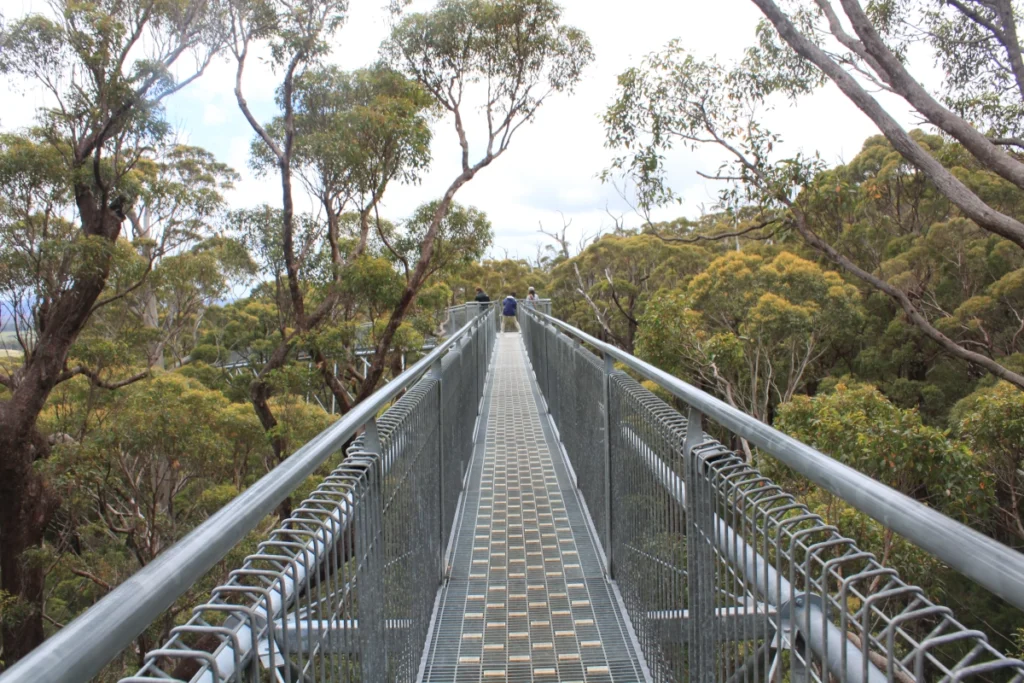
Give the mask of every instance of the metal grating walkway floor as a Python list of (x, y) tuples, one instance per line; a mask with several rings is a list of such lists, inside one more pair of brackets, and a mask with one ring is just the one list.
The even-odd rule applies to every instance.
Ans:
[(481, 438), (471, 467), (464, 505), (459, 518), (448, 580), (442, 591), (424, 662), (424, 682), (459, 683), (474, 681), (589, 681), (600, 683), (644, 681), (644, 675), (618, 602), (604, 574), (581, 507), (549, 429), (541, 415), (520, 335), (499, 335)]

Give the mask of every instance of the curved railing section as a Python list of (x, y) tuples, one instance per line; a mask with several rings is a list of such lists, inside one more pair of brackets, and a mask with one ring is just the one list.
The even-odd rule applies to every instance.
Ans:
[[(1016, 606), (1024, 609), (1024, 556), (851, 469), (672, 376), (549, 315), (521, 307), (519, 317), (531, 365), (606, 556), (608, 573), (616, 581), (651, 674), (657, 681), (855, 681), (1024, 680), (1024, 663), (998, 653), (983, 633), (965, 628), (948, 608), (932, 603), (921, 589), (907, 583), (728, 448), (704, 432), (705, 419), (738, 436), (890, 528)], [(633, 379), (650, 380), (689, 407), (685, 417)]]
[(168, 643), (148, 653), (138, 674), (124, 681), (183, 680), (216, 683), (231, 681), (414, 680), (443, 571), (449, 536), (472, 450), (489, 359), (496, 340), (493, 308), (467, 318), (461, 328), (421, 360), (358, 405), (163, 554), (0, 676), (3, 682), (61, 683), (89, 680), (126, 647), (315, 472), (349, 443), (347, 456), (245, 561), (183, 625), (173, 628)]

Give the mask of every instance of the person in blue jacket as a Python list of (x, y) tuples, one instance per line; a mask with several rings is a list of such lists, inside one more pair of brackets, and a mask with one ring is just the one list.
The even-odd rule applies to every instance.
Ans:
[(503, 300), (503, 310), (502, 331), (505, 332), (510, 324), (515, 331), (519, 331), (518, 323), (516, 317), (517, 305), (516, 294), (513, 292)]

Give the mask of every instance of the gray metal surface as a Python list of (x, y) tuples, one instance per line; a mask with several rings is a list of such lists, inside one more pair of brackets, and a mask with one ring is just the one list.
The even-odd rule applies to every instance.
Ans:
[[(529, 354), (553, 418), (568, 449), (588, 431), (608, 434), (608, 455), (597, 449), (578, 450), (573, 463), (590, 510), (611, 507), (609, 562), (653, 677), (664, 681), (785, 680), (841, 681), (1024, 680), (1024, 664), (997, 653), (982, 633), (965, 629), (947, 608), (931, 603), (919, 588), (903, 583), (892, 569), (886, 568), (701, 429), (704, 410), (717, 402), (706, 394), (682, 392), (681, 382), (550, 317), (524, 312), (520, 317)], [(686, 419), (623, 372), (609, 371), (612, 358), (677, 395), (693, 399)], [(975, 549), (988, 559), (1003, 558), (1012, 565), (995, 570), (1009, 576), (1020, 570), (1021, 556), (985, 538), (985, 544), (946, 549), (946, 555), (960, 555)], [(929, 524), (949, 530), (951, 540), (978, 537), (958, 535), (954, 521), (929, 511)], [(593, 367), (603, 369), (608, 388), (595, 392)], [(801, 444), (825, 471), (835, 461)], [(872, 485), (894, 499), (900, 495), (873, 481)], [(606, 353), (603, 365), (587, 347)], [(774, 430), (748, 427), (747, 435)], [(606, 411), (606, 430), (596, 413)], [(830, 470), (840, 478), (849, 468)], [(889, 501), (897, 510), (903, 501)]]
[[(494, 332), (490, 314), (474, 319), (411, 368), (333, 424), (175, 545), (0, 676), (2, 682), (63, 683), (89, 680), (236, 545), (302, 483), (359, 431), (372, 426), (376, 415), (403, 392), (437, 379), (423, 376), (444, 357), (459, 353), (470, 338), (476, 350), (493, 348)], [(200, 607), (185, 631), (177, 632), (165, 649), (155, 652), (146, 670), (168, 662), (206, 636), (196, 657), (214, 667), (208, 651), (227, 652), (227, 660), (244, 651), (249, 658), (258, 641), (241, 641), (242, 621), (249, 620), (253, 634), (288, 633), (287, 615), (294, 615), (301, 598), (309, 609), (303, 616), (311, 624), (331, 624), (331, 634), (321, 634), (329, 641), (339, 633), (348, 639), (350, 623), (343, 616), (320, 619), (312, 603), (319, 599), (311, 587), (324, 591), (325, 572), (345, 569), (354, 559), (353, 537), (372, 543), (368, 526), (356, 524), (359, 516), (351, 505), (364, 498), (358, 476), (343, 467), (336, 472), (338, 482), (330, 478), (295, 512), (296, 519), (288, 521), (288, 531), (278, 530), (214, 598), (214, 602), (232, 603), (227, 594), (240, 595), (239, 583), (248, 586), (247, 600), (263, 601), (262, 606), (224, 608), (214, 624), (208, 621), (209, 606)], [(383, 435), (393, 453), (384, 457), (384, 472), (407, 451), (409, 429)], [(221, 669), (248, 665), (241, 660), (215, 663)], [(427, 536), (439, 547), (440, 516), (433, 534)], [(483, 381), (479, 373), (466, 380), (468, 391), (479, 391), (467, 383)], [(375, 485), (390, 490), (392, 477)], [(342, 601), (344, 589), (335, 587), (333, 595)], [(338, 492), (350, 486), (351, 501)]]
[(484, 440), (471, 470), (464, 509), (458, 528), (448, 581), (442, 591), (434, 628), (424, 660), (424, 680), (429, 683), (459, 681), (643, 681), (642, 669), (628, 636), (626, 624), (588, 532), (583, 512), (551, 435), (545, 432), (518, 334), (499, 337)]
[[(961, 680), (1024, 681), (1024, 664), (1001, 655), (980, 632), (966, 629), (949, 609), (934, 603), (706, 433), (702, 422), (709, 417), (1020, 607), (1024, 602), (1024, 563), (1020, 555), (783, 435), (655, 368), (545, 314), (550, 301), (518, 306), (522, 335), (498, 335), (498, 305), (467, 304), (449, 311), (449, 325), (464, 323), (446, 342), (321, 434), (175, 546), (2, 676), (2, 681), (87, 681), (351, 438), (347, 456), (212, 595), (126, 683), (157, 680), (226, 681), (641, 681), (932, 681)], [(654, 381), (689, 407), (685, 417), (639, 384), (633, 376)]]
[(729, 431), (789, 466), (815, 483), (891, 529), (1015, 606), (1024, 611), (1024, 559), (1021, 554), (991, 539), (894, 490), (749, 416), (685, 382), (639, 359), (593, 337), (553, 317), (540, 313), (538, 319), (621, 363), (644, 379), (650, 380)]

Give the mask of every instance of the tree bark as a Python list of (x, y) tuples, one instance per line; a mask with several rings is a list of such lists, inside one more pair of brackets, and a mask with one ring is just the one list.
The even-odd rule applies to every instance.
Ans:
[(45, 576), (42, 566), (29, 560), (25, 554), (41, 546), (44, 534), (60, 500), (33, 467), (33, 462), (48, 457), (49, 449), (45, 439), (33, 426), (26, 431), (9, 429), (11, 412), (3, 405), (0, 409), (0, 449), (5, 455), (0, 466), (0, 589), (18, 599), (17, 618), (5, 620), (1, 631), (5, 664), (10, 665), (27, 654), (44, 640), (43, 605)]
[[(37, 430), (37, 419), (54, 387), (68, 377), (64, 374), (69, 350), (90, 318), (94, 306), (105, 286), (111, 263), (112, 250), (81, 267), (74, 277), (72, 287), (40, 307), (37, 343), (12, 377), (10, 398), (0, 402), (0, 589), (19, 600), (24, 617), (13, 622), (5, 621), (2, 630), (4, 662), (10, 666), (44, 640), (43, 620), (44, 566), (27, 561), (26, 553), (40, 547), (47, 527), (61, 501), (33, 465), (50, 455), (48, 440)], [(95, 196), (90, 186), (79, 184), (74, 188), (84, 235), (102, 237), (113, 243), (119, 234), (122, 219), (107, 208), (104, 199)]]
[[(269, 403), (272, 391), (266, 380), (266, 375), (271, 372), (282, 367), (286, 361), (292, 345), (289, 340), (283, 340), (275, 349), (270, 358), (250, 385), (250, 399), (261, 425), (266, 432), (270, 433), (278, 424)], [(283, 461), (287, 453), (287, 445), (284, 439), (278, 434), (274, 434), (270, 439), (277, 463)]]
[(433, 251), (433, 247), (441, 224), (447, 214), (456, 193), (460, 187), (473, 178), (478, 170), (489, 163), (491, 159), (486, 156), (484, 161), (463, 171), (448, 188), (437, 209), (421, 246), (420, 258), (410, 276), (401, 298), (394, 308), (388, 323), (377, 344), (372, 362), (366, 373), (355, 402), (358, 403), (373, 393), (386, 367), (387, 353), (394, 337), (405, 315), (426, 279)]
[(751, 0), (775, 27), (780, 36), (800, 56), (813, 64), (835, 83), (848, 99), (869, 117), (899, 153), (928, 177), (944, 195), (968, 217), (984, 229), (1008, 239), (1024, 249), (1024, 223), (997, 211), (983, 201), (913, 139), (885, 109), (848, 73), (827, 54), (799, 31), (788, 17), (773, 0)]

